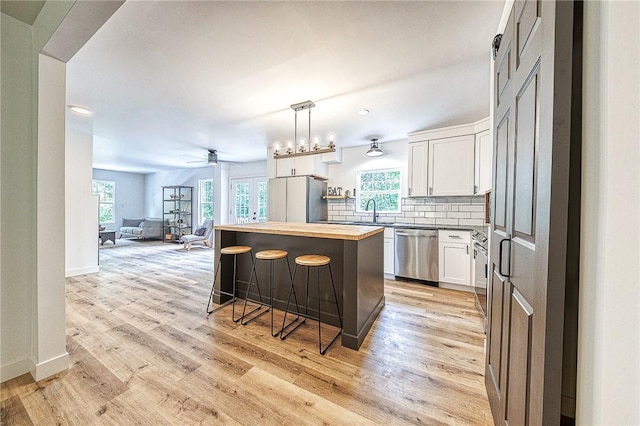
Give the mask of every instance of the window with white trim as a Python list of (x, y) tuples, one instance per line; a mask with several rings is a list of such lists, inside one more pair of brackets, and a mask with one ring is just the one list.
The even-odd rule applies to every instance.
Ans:
[[(357, 184), (358, 192), (356, 195), (356, 211), (360, 213), (365, 212), (367, 202), (372, 199), (375, 200), (377, 211), (379, 213), (401, 213), (401, 207), (400, 169), (385, 169), (381, 170), (373, 170), (359, 171), (357, 174)], [(374, 206), (370, 205), (369, 211), (372, 212)]]
[(214, 215), (214, 184), (213, 179), (201, 179), (198, 181), (199, 213), (199, 224), (201, 224), (206, 220), (213, 219)]
[(99, 224), (115, 224), (115, 182), (113, 181), (92, 180), (92, 193), (99, 196)]

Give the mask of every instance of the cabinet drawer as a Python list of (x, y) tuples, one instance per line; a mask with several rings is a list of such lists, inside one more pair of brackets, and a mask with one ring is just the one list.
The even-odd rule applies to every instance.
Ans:
[(384, 238), (394, 238), (395, 236), (395, 229), (390, 227), (385, 227), (384, 230)]
[(459, 243), (470, 244), (470, 231), (446, 230), (439, 230), (438, 238), (439, 236), (439, 242), (448, 242)]

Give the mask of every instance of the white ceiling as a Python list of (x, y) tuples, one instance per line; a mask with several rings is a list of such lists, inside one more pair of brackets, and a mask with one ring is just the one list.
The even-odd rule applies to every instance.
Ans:
[[(86, 106), (95, 112), (91, 119), (68, 113), (67, 127), (94, 134), (94, 167), (143, 173), (201, 165), (187, 162), (205, 158), (207, 149), (217, 149), (221, 159), (241, 162), (265, 159), (267, 146), (293, 138), (294, 113), (288, 105), (310, 99), (316, 103), (311, 122), (313, 136), (335, 132), (337, 147), (365, 145), (371, 137), (378, 137), (381, 142), (404, 139), (408, 132), (478, 120), (488, 115), (490, 47), (502, 10), (502, 1), (388, 2), (181, 2), (127, 1), (67, 64), (67, 103)], [(300, 119), (299, 138), (307, 133), (306, 121)], [(372, 113), (360, 117), (356, 111), (366, 108)]]

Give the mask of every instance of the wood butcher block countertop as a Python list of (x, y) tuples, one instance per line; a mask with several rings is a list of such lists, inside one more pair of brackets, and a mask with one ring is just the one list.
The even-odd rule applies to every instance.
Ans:
[(376, 226), (352, 225), (325, 224), (305, 223), (274, 222), (262, 222), (237, 225), (223, 225), (215, 226), (215, 230), (227, 231), (257, 233), (261, 233), (278, 235), (301, 236), (306, 237), (349, 240), (361, 240), (373, 235), (383, 232), (384, 228)]

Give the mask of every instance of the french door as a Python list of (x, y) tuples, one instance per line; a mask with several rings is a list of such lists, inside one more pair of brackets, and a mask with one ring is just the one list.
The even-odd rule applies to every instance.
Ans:
[(229, 223), (236, 224), (241, 224), (255, 222), (265, 222), (267, 219), (267, 205), (268, 183), (266, 177), (250, 177), (246, 178), (230, 178), (229, 219)]
[(573, 64), (574, 34), (574, 3), (570, 1), (515, 0), (494, 64), (494, 155), (493, 198), (488, 309), (487, 346), (485, 381), (495, 425), (551, 425), (560, 423), (563, 379), (563, 352), (566, 276), (568, 258), (567, 241), (570, 159), (572, 133), (573, 105), (572, 79), (580, 64)]

